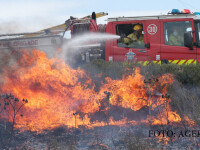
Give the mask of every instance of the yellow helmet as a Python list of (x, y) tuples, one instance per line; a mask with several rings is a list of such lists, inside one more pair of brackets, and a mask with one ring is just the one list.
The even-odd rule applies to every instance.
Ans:
[(135, 25), (133, 29), (137, 31), (140, 30), (142, 30), (142, 26), (140, 25)]

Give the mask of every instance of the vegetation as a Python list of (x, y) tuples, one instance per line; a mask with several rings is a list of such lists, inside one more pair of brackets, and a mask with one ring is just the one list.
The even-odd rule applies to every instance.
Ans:
[[(17, 98), (13, 96), (15, 95), (9, 94), (2, 94), (4, 95), (0, 95), (0, 143), (1, 147), (7, 148), (6, 147), (6, 145), (11, 144), (11, 143), (13, 140), (15, 135), (14, 133), (15, 125), (15, 121), (17, 117), (23, 117), (23, 114), (19, 114), (21, 109), (22, 109), (25, 104), (29, 102), (28, 101), (27, 99), (20, 100)], [(8, 123), (9, 118), (9, 116), (12, 120), (9, 122)]]
[(199, 74), (200, 68), (200, 64), (190, 64), (184, 65), (168, 64), (164, 64), (160, 65), (156, 64), (151, 64), (147, 66), (143, 66), (137, 63), (131, 63), (111, 62), (106, 62), (103, 60), (95, 60), (90, 63), (82, 65), (81, 68), (85, 70), (93, 77), (98, 73), (102, 73), (102, 79), (106, 77), (111, 77), (112, 79), (116, 79), (121, 78), (123, 74), (127, 73), (131, 73), (136, 67), (140, 67), (141, 69), (141, 73), (142, 75), (155, 76), (164, 74), (169, 73), (173, 74), (175, 78), (177, 81), (185, 86), (193, 86), (200, 87), (200, 72)]
[[(159, 64), (151, 64), (147, 66), (143, 66), (137, 63), (130, 63), (110, 62), (106, 62), (102, 60), (96, 60), (92, 62), (91, 63), (82, 65), (81, 68), (85, 70), (93, 79), (97, 84), (96, 85), (98, 90), (98, 84), (100, 84), (99, 80), (100, 81), (104, 83), (105, 77), (109, 77), (113, 79), (121, 79), (124, 74), (128, 74), (132, 73), (135, 69), (137, 67), (139, 67), (142, 75), (143, 75), (147, 78), (157, 77), (161, 75), (169, 73), (173, 75), (174, 77), (174, 84), (169, 87), (168, 92), (171, 96), (171, 103), (172, 109), (177, 110), (180, 116), (183, 118), (184, 114), (187, 114), (190, 119), (194, 120), (197, 124), (198, 125), (200, 125), (200, 119), (199, 115), (200, 111), (200, 64), (189, 64), (185, 65), (167, 64), (157, 65)], [(98, 74), (102, 74), (101, 75), (100, 77), (95, 76)]]

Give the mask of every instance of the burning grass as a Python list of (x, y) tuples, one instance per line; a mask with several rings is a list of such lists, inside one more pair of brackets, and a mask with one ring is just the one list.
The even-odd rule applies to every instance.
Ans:
[[(184, 124), (193, 125), (196, 124), (185, 115), (179, 114), (175, 109), (171, 107), (171, 98), (168, 94), (168, 89), (174, 82), (174, 78), (172, 74), (163, 74), (151, 76), (147, 74), (142, 75), (139, 67), (131, 68), (126, 69), (124, 74), (119, 73), (109, 77), (109, 73), (105, 76), (104, 72), (93, 73), (96, 74), (91, 78), (86, 72), (79, 68), (77, 69), (73, 69), (66, 65), (63, 60), (56, 58), (49, 59), (44, 52), (37, 50), (28, 51), (24, 50), (17, 56), (19, 57), (16, 62), (9, 68), (5, 67), (2, 74), (3, 82), (0, 90), (1, 94), (7, 93), (11, 93), (20, 99), (28, 99), (28, 103), (20, 110), (23, 114), (23, 117), (17, 117), (15, 120), (15, 127), (23, 131), (36, 131), (39, 133), (44, 132), (44, 130), (52, 130), (59, 127), (64, 126), (67, 128), (79, 128), (83, 127), (91, 130), (97, 127), (116, 126), (120, 127), (127, 126), (138, 126), (142, 125), (149, 126), (181, 125), (184, 120)], [(7, 115), (6, 119), (4, 114), (9, 114), (8, 110), (1, 110), (1, 119), (5, 119), (11, 122), (13, 118)], [(123, 70), (121, 65), (119, 63), (119, 68)], [(93, 78), (98, 79), (94, 82)]]

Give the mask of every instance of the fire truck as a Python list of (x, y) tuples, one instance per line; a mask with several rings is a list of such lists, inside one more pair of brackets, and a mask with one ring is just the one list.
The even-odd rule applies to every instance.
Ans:
[[(74, 17), (71, 17), (63, 24), (32, 33), (8, 34), (0, 35), (0, 49), (5, 50), (33, 49), (35, 48), (43, 50), (55, 57), (56, 49), (62, 48), (62, 45), (66, 42), (64, 36), (66, 32), (70, 30), (72, 39), (82, 34), (90, 32), (113, 34), (122, 37), (119, 39), (108, 40), (96, 44), (92, 44), (87, 47), (83, 46), (77, 55), (81, 57), (76, 57), (79, 62), (88, 62), (97, 59), (103, 59), (106, 61), (115, 61), (128, 62), (136, 61), (143, 65), (147, 65), (153, 62), (158, 64), (167, 63), (183, 64), (198, 63), (200, 62), (200, 12), (191, 13), (187, 8), (181, 11), (177, 9), (174, 9), (166, 15), (149, 16), (127, 17), (107, 18), (107, 24), (97, 24), (96, 19), (100, 17), (108, 15), (109, 14), (103, 12), (95, 14), (94, 12), (90, 15), (79, 19)], [(133, 32), (134, 25), (138, 25), (142, 26), (143, 41), (139, 45), (133, 42), (130, 44), (123, 43), (121, 39), (126, 37)], [(179, 39), (179, 42), (174, 42)]]
[[(144, 41), (143, 46), (139, 45), (126, 45), (118, 42), (118, 40), (110, 41), (106, 42), (105, 49), (105, 61), (124, 61), (128, 59), (128, 56), (130, 56), (139, 62), (143, 63), (144, 66), (152, 62), (160, 64), (164, 63), (187, 64), (200, 62), (200, 15), (198, 12), (191, 14), (190, 10), (185, 10), (181, 11), (177, 9), (173, 9), (168, 15), (148, 16), (131, 17), (127, 17), (109, 18), (106, 30), (107, 33), (116, 34), (118, 35), (123, 34), (128, 35), (131, 31), (132, 27), (136, 24), (140, 24), (143, 28)], [(176, 34), (178, 34), (176, 38), (180, 38), (180, 42), (176, 43), (170, 42), (171, 35), (173, 35), (174, 27), (178, 30)], [(176, 40), (175, 38), (171, 40)]]

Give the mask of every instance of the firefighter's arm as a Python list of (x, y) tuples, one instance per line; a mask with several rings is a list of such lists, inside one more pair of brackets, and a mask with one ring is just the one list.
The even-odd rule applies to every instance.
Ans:
[(121, 36), (119, 40), (117, 41), (125, 44), (127, 44), (131, 42), (131, 39), (129, 37), (125, 36)]
[(131, 41), (131, 39), (126, 37), (127, 38), (123, 38), (123, 43), (126, 44), (130, 43)]
[(137, 40), (134, 33), (129, 34), (127, 37), (124, 38), (124, 43), (130, 43), (136, 41), (137, 41)]
[(126, 37), (129, 38), (132, 42), (137, 41), (138, 41), (137, 37), (135, 33), (131, 33), (133, 34), (130, 34)]

